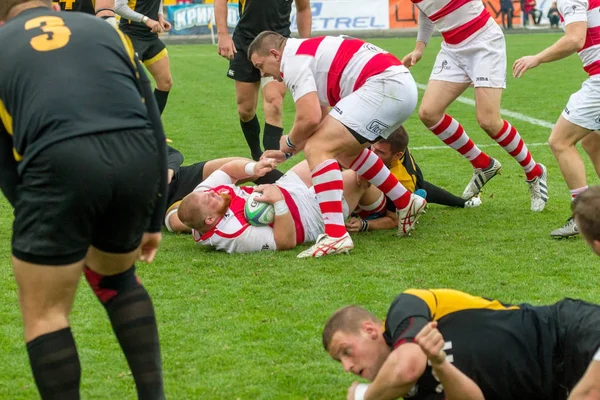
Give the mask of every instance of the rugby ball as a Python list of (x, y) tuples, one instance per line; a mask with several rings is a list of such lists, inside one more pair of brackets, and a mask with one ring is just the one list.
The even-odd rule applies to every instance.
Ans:
[(251, 193), (247, 200), (245, 205), (244, 212), (246, 218), (249, 223), (254, 226), (263, 226), (271, 224), (273, 222), (275, 214), (273, 205), (267, 203), (255, 201), (255, 197), (261, 196), (261, 192), (256, 192)]

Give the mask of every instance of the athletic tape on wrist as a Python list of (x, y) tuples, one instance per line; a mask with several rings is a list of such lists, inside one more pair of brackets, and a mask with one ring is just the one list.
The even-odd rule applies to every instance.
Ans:
[(257, 164), (257, 162), (250, 162), (246, 164), (244, 169), (246, 174), (250, 176), (254, 176), (255, 175), (254, 171), (255, 167)]
[(289, 209), (285, 201), (286, 200), (281, 200), (274, 203), (274, 211), (276, 216), (280, 216), (289, 213)]
[(354, 400), (364, 400), (365, 395), (367, 390), (369, 386), (369, 384), (359, 383), (355, 389)]
[(363, 232), (368, 230), (369, 226), (369, 222), (367, 220), (363, 219), (361, 219), (361, 224), (360, 232)]

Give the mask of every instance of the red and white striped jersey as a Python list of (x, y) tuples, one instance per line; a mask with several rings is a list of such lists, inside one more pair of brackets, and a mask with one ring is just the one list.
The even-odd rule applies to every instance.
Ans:
[(600, 0), (558, 0), (557, 6), (560, 14), (565, 26), (574, 22), (587, 22), (587, 31), (585, 45), (577, 52), (582, 60), (584, 70), (591, 76), (600, 74)]
[(233, 185), (230, 177), (222, 171), (217, 170), (193, 190), (196, 191), (213, 191), (219, 193), (227, 193), (231, 198), (230, 206), (224, 215), (214, 227), (203, 235), (194, 229), (192, 232), (195, 242), (202, 245), (212, 246), (217, 250), (221, 250), (230, 253), (245, 253), (266, 250), (277, 250), (272, 227), (268, 226), (255, 227), (249, 224), (245, 217), (244, 212), (246, 200), (253, 191), (254, 187), (240, 187)]
[(453, 45), (459, 44), (484, 28), (489, 23), (495, 23), (481, 0), (411, 0), (435, 25), (437, 30), (441, 33), (446, 43)]
[(294, 101), (311, 92), (317, 92), (321, 105), (333, 106), (342, 98), (347, 96), (362, 86), (367, 79), (381, 73), (391, 67), (397, 68), (405, 72), (409, 72), (395, 56), (372, 44), (354, 38), (339, 36), (340, 37), (325, 36), (307, 39), (288, 39), (283, 52), (280, 69), (284, 81), (292, 94)]

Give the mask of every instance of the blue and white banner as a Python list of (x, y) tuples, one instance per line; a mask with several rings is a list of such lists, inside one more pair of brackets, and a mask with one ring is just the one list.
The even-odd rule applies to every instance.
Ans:
[[(336, 31), (341, 32), (355, 30), (366, 30), (389, 29), (389, 21), (388, 0), (324, 0), (320, 1), (311, 1), (312, 23), (312, 31)], [(291, 22), (291, 30), (297, 33), (296, 14), (295, 4), (292, 9)]]
[[(170, 33), (176, 35), (206, 35), (211, 33), (211, 27), (214, 23), (214, 11), (213, 4), (201, 4), (189, 5), (184, 4), (180, 5), (167, 6), (167, 20), (173, 24)], [(231, 33), (239, 21), (238, 4), (228, 4), (228, 8), (227, 25)], [(216, 33), (216, 25), (213, 28)]]

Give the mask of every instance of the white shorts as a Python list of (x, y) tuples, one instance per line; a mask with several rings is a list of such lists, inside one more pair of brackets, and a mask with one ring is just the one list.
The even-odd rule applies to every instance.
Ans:
[(407, 68), (403, 66), (393, 66), (381, 73), (368, 79), (358, 90), (343, 98), (333, 107), (329, 114), (331, 116), (361, 136), (367, 141), (373, 142), (379, 137), (386, 138), (409, 118), (416, 106), (418, 98), (417, 88), (414, 80)]
[(457, 45), (450, 45), (444, 42), (442, 44), (429, 79), (443, 81), (459, 83), (469, 83), (476, 87), (506, 88), (506, 47), (504, 35), (501, 29), (494, 20), (490, 19), (487, 25), (476, 35)]
[[(304, 239), (304, 243), (315, 242), (318, 236), (324, 232), (324, 221), (319, 206), (317, 196), (313, 187), (308, 188), (304, 182), (292, 171), (288, 171), (285, 175), (278, 180), (276, 184), (281, 187), (287, 190), (298, 208), (305, 235)], [(343, 198), (343, 213), (345, 219), (349, 214), (349, 206)]]
[(581, 89), (575, 93), (571, 95), (565, 108), (562, 113), (563, 118), (576, 125), (591, 130), (600, 130), (600, 75), (594, 75), (583, 82)]

